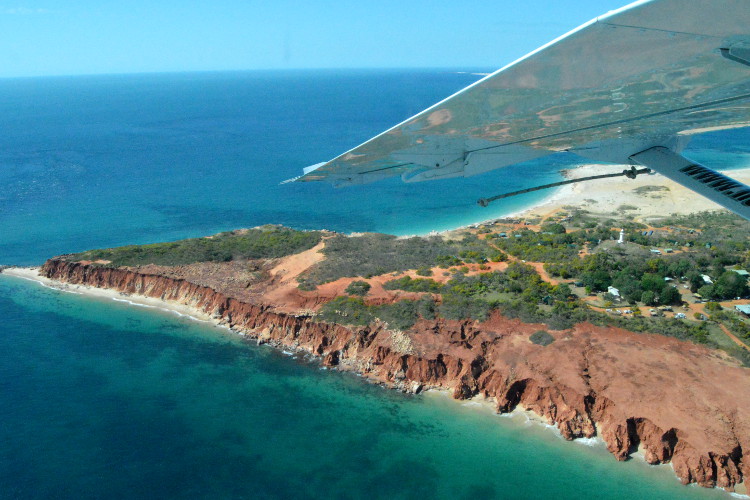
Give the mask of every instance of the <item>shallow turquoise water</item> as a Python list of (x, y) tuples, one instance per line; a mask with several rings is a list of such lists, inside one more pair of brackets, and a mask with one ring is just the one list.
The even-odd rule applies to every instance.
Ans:
[[(417, 498), (719, 498), (727, 494), (680, 487), (669, 467), (653, 468), (640, 462), (618, 463), (601, 448), (563, 442), (550, 430), (505, 418), (437, 396), (409, 397), (375, 387), (354, 376), (321, 370), (317, 364), (243, 342), (228, 332), (167, 313), (51, 291), (33, 283), (0, 275), (0, 498)], [(92, 248), (169, 240), (273, 222), (301, 228), (409, 234), (452, 227), (514, 211), (544, 196), (544, 192), (493, 205), (492, 212), (475, 206), (476, 198), (558, 180), (557, 169), (576, 163), (570, 156), (544, 160), (469, 179), (411, 184), (388, 182), (337, 190), (323, 184), (278, 185), (279, 181), (298, 175), (303, 166), (333, 157), (468, 84), (477, 77), (449, 71), (256, 72), (110, 76), (0, 80), (0, 264), (39, 264), (52, 255)], [(739, 130), (696, 138), (687, 155), (723, 169), (750, 164), (750, 132)]]
[(669, 467), (651, 467), (636, 460), (618, 464), (600, 445), (592, 447), (563, 441), (552, 429), (523, 423), (523, 417), (503, 418), (476, 404), (460, 404), (440, 394), (407, 396), (366, 383), (355, 375), (322, 370), (317, 363), (249, 343), (228, 331), (170, 313), (56, 291), (22, 279), (0, 276), (0, 315), (4, 323), (0, 339), (0, 381), (3, 403), (0, 407), (0, 498), (597, 498), (610, 499), (725, 498), (725, 493), (680, 486)]
[(447, 71), (346, 71), (202, 73), (13, 79), (0, 81), (0, 211), (0, 262), (19, 264), (38, 263), (51, 255), (97, 247), (170, 240), (274, 222), (302, 229), (330, 229), (340, 231), (374, 231), (409, 234), (445, 229), (516, 210), (545, 196), (537, 192), (484, 210), (475, 200), (501, 189), (514, 189), (558, 179), (557, 170), (571, 159), (562, 158), (538, 168), (511, 167), (502, 178), (497, 173), (470, 179), (405, 184), (398, 180), (337, 190), (325, 183), (279, 184), (283, 180), (300, 175), (304, 167), (335, 156), (476, 80), (476, 76)]

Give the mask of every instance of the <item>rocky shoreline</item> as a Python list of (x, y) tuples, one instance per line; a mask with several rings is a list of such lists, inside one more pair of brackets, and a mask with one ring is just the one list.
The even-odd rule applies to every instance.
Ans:
[[(264, 343), (305, 351), (320, 358), (323, 365), (356, 372), (398, 390), (417, 392), (425, 388), (449, 389), (457, 400), (479, 395), (496, 400), (498, 412), (507, 413), (520, 406), (538, 414), (557, 426), (565, 439), (601, 437), (617, 460), (627, 460), (634, 451), (641, 451), (648, 463), (671, 463), (680, 481), (708, 487), (718, 486), (733, 491), (750, 471), (750, 466), (742, 453), (750, 444), (750, 413), (743, 399), (733, 408), (712, 397), (719, 391), (710, 391), (715, 375), (740, 385), (750, 380), (748, 372), (706, 348), (671, 339), (582, 324), (567, 332), (555, 332), (554, 349), (528, 343), (528, 335), (543, 325), (529, 325), (495, 315), (481, 325), (475, 321), (421, 320), (405, 340), (381, 324), (353, 328), (317, 321), (308, 314), (277, 312), (272, 305), (245, 302), (190, 281), (124, 268), (114, 268), (55, 259), (45, 262), (40, 275), (60, 282), (91, 286), (178, 303), (205, 313), (219, 323)], [(661, 361), (628, 359), (631, 350), (642, 351), (648, 343), (658, 347)], [(674, 367), (667, 352), (685, 360), (685, 367)], [(652, 381), (661, 379), (663, 386), (653, 392)], [(630, 378), (623, 373), (626, 366), (639, 376)], [(681, 387), (687, 376), (696, 379), (694, 383)], [(628, 361), (620, 366), (612, 351)], [(644, 386), (641, 394), (633, 392), (633, 386)], [(718, 373), (699, 364), (715, 365)], [(650, 371), (638, 373), (650, 365)], [(697, 374), (703, 375), (703, 386)]]

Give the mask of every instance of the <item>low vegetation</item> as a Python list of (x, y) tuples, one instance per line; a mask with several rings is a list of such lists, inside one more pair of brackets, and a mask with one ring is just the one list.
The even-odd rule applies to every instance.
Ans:
[(438, 293), (442, 291), (443, 287), (441, 284), (434, 280), (427, 278), (419, 278), (413, 279), (409, 276), (404, 276), (404, 277), (386, 282), (383, 286), (386, 290), (402, 290), (412, 292), (425, 292)]
[(366, 296), (372, 286), (369, 283), (359, 280), (361, 281), (354, 281), (347, 286), (345, 293), (351, 295)]
[(66, 256), (67, 260), (76, 261), (86, 260), (93, 261), (109, 261), (111, 266), (134, 266), (150, 264), (170, 266), (183, 265), (199, 262), (225, 262), (238, 259), (253, 259), (276, 258), (298, 253), (313, 247), (322, 239), (322, 233), (315, 231), (300, 231), (278, 226), (265, 226), (260, 228), (227, 232), (208, 237), (145, 245), (133, 245), (107, 249), (93, 250)]
[(428, 237), (398, 238), (394, 236), (382, 234), (367, 234), (357, 237), (335, 236), (327, 241), (324, 250), (326, 259), (315, 266), (301, 278), (301, 282), (316, 285), (336, 280), (343, 277), (358, 277), (369, 278), (373, 276), (421, 268), (423, 274), (427, 274), (426, 269), (436, 266), (449, 267), (466, 263), (479, 263), (502, 258), (501, 252), (493, 246), (473, 235), (467, 235), (459, 240), (449, 240), (439, 237)]
[[(750, 223), (722, 211), (666, 218), (656, 227), (593, 216), (584, 210), (571, 207), (568, 212), (554, 220), (541, 221), (538, 231), (516, 223), (512, 229), (498, 230), (486, 226), (455, 239), (436, 237), (399, 238), (381, 234), (367, 234), (359, 237), (329, 236), (323, 251), (326, 257), (298, 278), (300, 290), (314, 290), (318, 285), (345, 277), (358, 277), (346, 287), (345, 294), (323, 305), (318, 315), (319, 320), (362, 326), (379, 320), (395, 331), (409, 329), (420, 319), (485, 320), (494, 311), (527, 323), (545, 324), (549, 330), (563, 330), (581, 322), (670, 336), (712, 346), (719, 346), (723, 339), (718, 323), (750, 344), (750, 321), (721, 306), (718, 301), (750, 296), (746, 277), (734, 271), (750, 267)], [(95, 250), (65, 257), (71, 260), (110, 261), (110, 266), (154, 264), (177, 265), (201, 261), (222, 261), (279, 257), (307, 250), (321, 241), (322, 233), (299, 231), (273, 226), (175, 242)], [(391, 304), (371, 305), (363, 299), (371, 292), (370, 277), (393, 274), (382, 288), (422, 294), (418, 300), (401, 300)], [(681, 307), (686, 299), (709, 301), (701, 311), (672, 312), (671, 306)], [(744, 348), (721, 344), (722, 348), (750, 365), (750, 354)], [(538, 345), (548, 345), (555, 337), (542, 329), (529, 339)], [(487, 271), (489, 262), (508, 261), (504, 271)], [(541, 264), (552, 279), (544, 279), (527, 261)], [(406, 271), (415, 271), (418, 277), (397, 276)], [(623, 229), (626, 244), (615, 243)], [(433, 273), (449, 281), (433, 279)]]
[(634, 193), (639, 195), (656, 194), (661, 194), (665, 192), (670, 191), (669, 187), (665, 186), (653, 185), (647, 185), (641, 186), (633, 189)]
[(419, 318), (434, 319), (435, 315), (435, 301), (430, 297), (426, 297), (419, 300), (404, 300), (389, 304), (375, 306), (366, 304), (362, 298), (356, 297), (345, 297), (341, 296), (334, 299), (323, 306), (319, 312), (317, 318), (324, 321), (334, 323), (363, 326), (373, 323), (376, 319), (388, 324), (389, 328), (403, 330), (410, 328)]
[(555, 341), (554, 337), (546, 331), (540, 330), (532, 334), (528, 339), (533, 343), (541, 346), (545, 346), (549, 345)]

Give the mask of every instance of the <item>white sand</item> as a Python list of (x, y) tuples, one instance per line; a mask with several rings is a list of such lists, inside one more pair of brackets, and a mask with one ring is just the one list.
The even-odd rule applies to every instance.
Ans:
[[(639, 221), (672, 214), (685, 215), (701, 211), (722, 209), (721, 206), (658, 174), (639, 175), (635, 180), (622, 177), (566, 185), (558, 188), (539, 204), (506, 217), (511, 218), (547, 217), (567, 206), (579, 207), (596, 214), (626, 213)], [(618, 172), (630, 167), (626, 165), (612, 165), (589, 164), (565, 171), (565, 176), (572, 179), (595, 175)], [(721, 172), (726, 175), (746, 184), (750, 184), (750, 168)], [(663, 190), (641, 194), (634, 192), (638, 187), (653, 186), (667, 188)], [(624, 205), (635, 206), (637, 210), (617, 210)]]
[(139, 295), (128, 294), (108, 289), (99, 288), (83, 285), (70, 284), (53, 280), (40, 275), (38, 267), (11, 267), (3, 270), (2, 274), (37, 282), (47, 287), (65, 292), (129, 303), (136, 306), (158, 309), (169, 311), (181, 316), (185, 316), (195, 320), (219, 325), (218, 321), (199, 309), (175, 302)]

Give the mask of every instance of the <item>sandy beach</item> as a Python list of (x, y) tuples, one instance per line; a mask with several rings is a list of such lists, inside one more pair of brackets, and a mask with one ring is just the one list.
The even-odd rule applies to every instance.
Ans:
[[(514, 214), (508, 217), (544, 218), (568, 207), (579, 207), (594, 214), (623, 216), (627, 215), (638, 221), (648, 221), (649, 218), (673, 214), (684, 215), (701, 211), (723, 209), (719, 205), (659, 174), (653, 173), (638, 176), (635, 180), (623, 177), (567, 185), (559, 188), (539, 204), (535, 206)], [(630, 167), (625, 165), (611, 165), (587, 164), (564, 172), (565, 177), (572, 179), (605, 173), (613, 173)], [(746, 184), (750, 183), (750, 168), (720, 172)]]
[(64, 283), (49, 279), (39, 274), (40, 267), (12, 267), (2, 270), (2, 274), (37, 282), (44, 286), (65, 292), (129, 303), (136, 306), (165, 310), (195, 320), (215, 324), (219, 323), (203, 311), (176, 302), (138, 295), (126, 294), (113, 290), (82, 285)]
[[(50, 279), (39, 274), (40, 267), (12, 267), (1, 270), (0, 274), (36, 282), (46, 287), (68, 293), (72, 293), (97, 298), (125, 302), (135, 306), (165, 310), (198, 321), (209, 323), (218, 326), (222, 326), (219, 321), (199, 309), (176, 302), (139, 295), (122, 293), (114, 290), (83, 285), (65, 283)], [(511, 418), (521, 425), (535, 424), (556, 429), (556, 426), (550, 424), (547, 419), (522, 406), (518, 405), (513, 411), (503, 416), (507, 418)], [(468, 400), (455, 403), (467, 406), (475, 406), (493, 414), (497, 414), (497, 400), (478, 395)], [(450, 389), (430, 388), (426, 393), (454, 401)], [(245, 335), (241, 332), (235, 332), (239, 335)]]
[[(9, 268), (2, 271), (7, 275), (40, 283), (45, 286), (65, 292), (124, 302), (138, 306), (170, 311), (186, 317), (216, 325), (222, 325), (222, 321), (196, 308), (173, 301), (168, 301), (158, 298), (137, 295), (83, 285), (62, 283), (39, 275), (39, 268)], [(539, 425), (550, 429), (562, 438), (559, 427), (553, 425), (551, 421), (518, 403), (513, 412), (505, 416), (520, 425)], [(555, 210), (569, 204), (571, 199), (576, 196), (575, 189), (563, 190), (540, 206), (530, 210)], [(461, 402), (462, 406), (475, 407), (480, 411), (495, 412), (497, 407), (497, 401), (492, 398), (476, 397), (470, 400)], [(598, 436), (575, 440), (582, 445), (604, 448), (604, 441)], [(627, 200), (628, 193), (621, 193), (613, 186), (611, 192), (597, 192), (596, 196), (609, 196), (611, 200)], [(671, 195), (685, 190), (667, 184), (669, 191), (661, 190), (656, 193), (666, 192)], [(737, 484), (737, 491), (742, 494), (747, 493), (743, 484)], [(648, 178), (640, 185), (651, 186), (657, 185)], [(645, 216), (658, 213), (652, 210), (640, 215)], [(442, 397), (449, 393), (443, 391), (434, 391)], [(635, 454), (633, 456), (645, 462), (645, 457)], [(284, 349), (295, 350), (294, 347), (284, 345)], [(700, 210), (693, 205), (690, 211)], [(713, 208), (710, 204), (706, 204), (706, 208)], [(590, 191), (585, 195), (594, 196)], [(609, 204), (610, 208), (614, 202), (610, 200)], [(248, 335), (255, 335), (251, 331)], [(747, 170), (744, 174), (750, 174)], [(636, 189), (637, 185), (630, 189)]]

